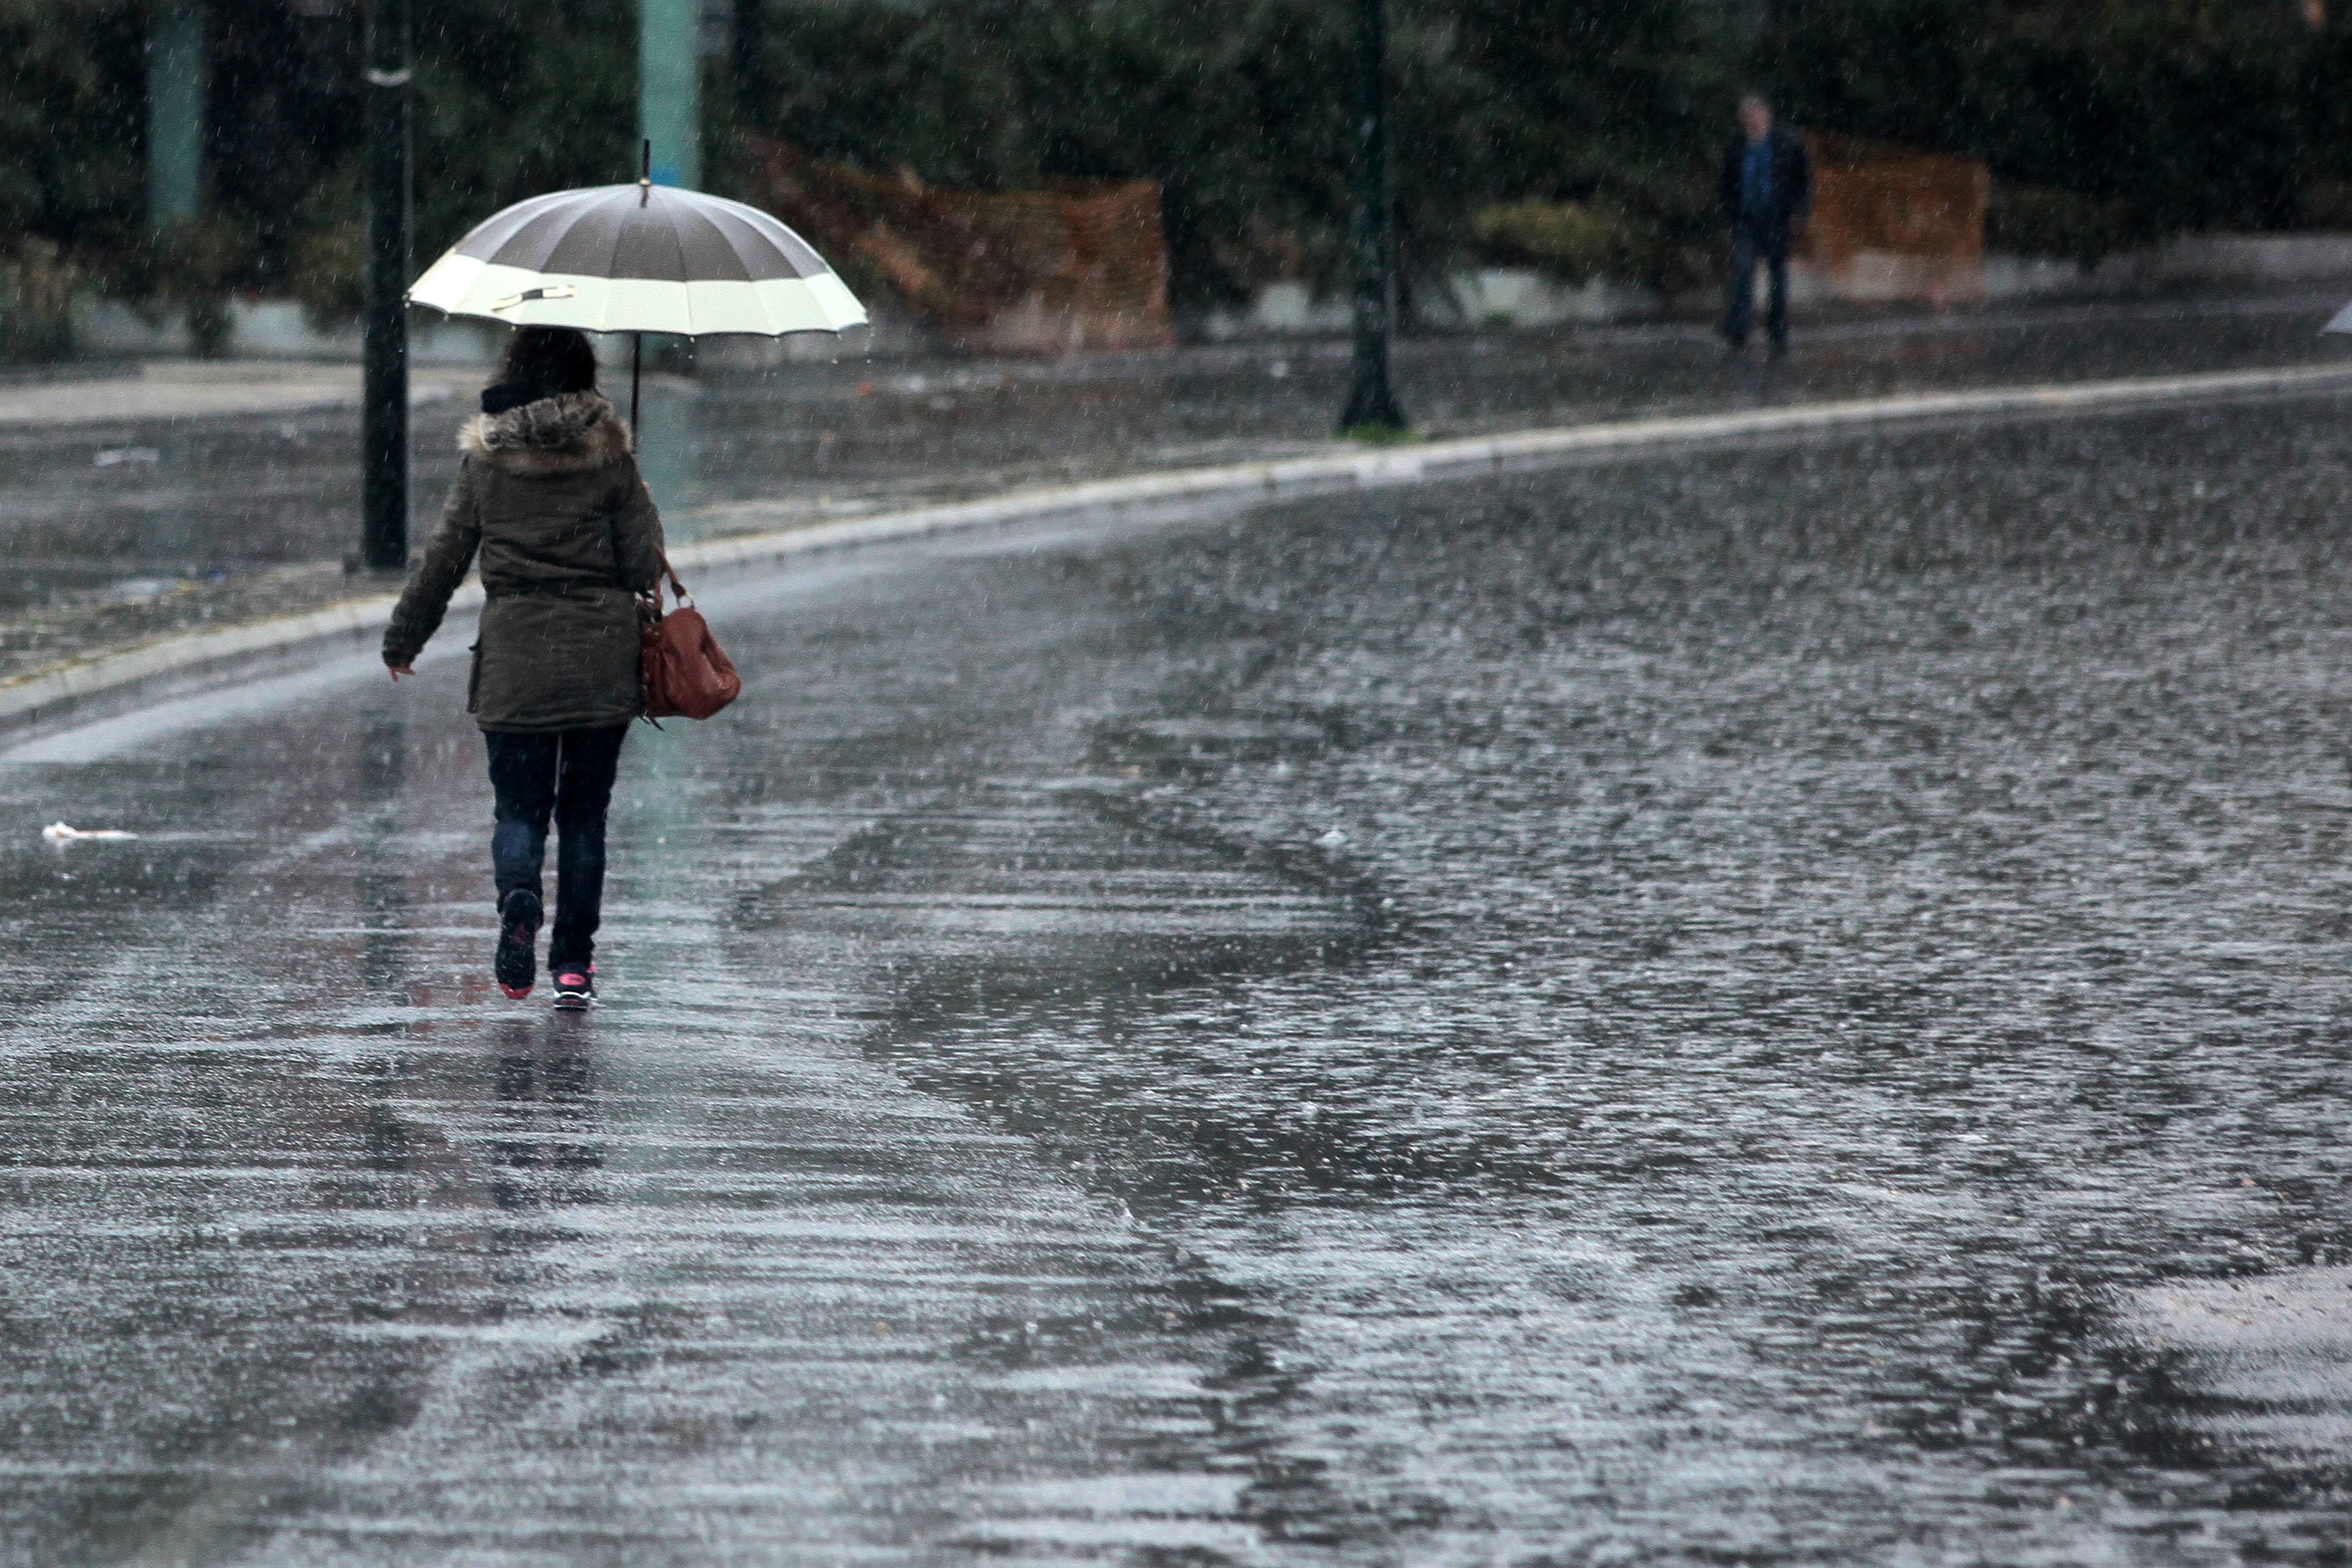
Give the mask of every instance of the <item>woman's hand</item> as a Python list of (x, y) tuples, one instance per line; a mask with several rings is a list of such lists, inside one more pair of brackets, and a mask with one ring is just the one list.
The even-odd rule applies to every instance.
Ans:
[(415, 675), (412, 662), (387, 666), (389, 677), (396, 684), (402, 678)]

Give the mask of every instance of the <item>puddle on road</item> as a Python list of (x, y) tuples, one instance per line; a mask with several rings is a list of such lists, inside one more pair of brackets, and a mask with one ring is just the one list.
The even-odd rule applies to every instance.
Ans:
[[(2325, 1562), (2348, 1525), (2341, 1452), (2253, 1443), (2171, 1343), (2126, 1331), (2126, 1303), (2160, 1277), (2252, 1275), (2350, 1243), (2332, 1159), (2341, 1047), (2332, 936), (2298, 912), (2333, 905), (2334, 819), (2291, 805), (2343, 792), (2283, 669), (2329, 631), (2289, 627), (2261, 583), (2289, 574), (2330, 606), (2347, 593), (2308, 524), (2312, 428), (2253, 410), (1988, 434), (1967, 471), (2012, 487), (1950, 500), (1948, 434), (1447, 491), (1447, 528), (1422, 527), (1413, 498), (1308, 502), (1213, 534), (1064, 568), (1054, 612), (1076, 622), (1132, 605), (1129, 638), (1065, 645), (1095, 682), (1058, 740), (988, 730), (986, 766), (924, 805), (900, 801), (827, 861), (740, 906), (746, 940), (786, 942), (795, 924), (857, 931), (895, 982), (874, 1045), (907, 1079), (977, 1108), (1118, 1196), (1286, 1330), (1294, 1386), (1265, 1415), (1276, 1448), (1323, 1463), (1304, 1518), (1342, 1555), (1404, 1550), (1416, 1561)], [(2221, 517), (2156, 469), (2189, 462), (2215, 484), (2288, 492)], [(1016, 622), (1037, 585), (994, 574), (978, 593)], [(1253, 891), (1221, 909), (1202, 895), (1239, 867)], [(984, 645), (959, 658), (967, 693), (986, 691)], [(2226, 653), (2174, 663), (2185, 626)], [(2196, 531), (2230, 531), (2217, 568)]]
[(2110, 1357), (2129, 1362), (2156, 1393), (2145, 1407), (2122, 1410), (2139, 1424), (2126, 1436), (2149, 1459), (2219, 1475), (2241, 1508), (2343, 1508), (2346, 1456), (2352, 1456), (2352, 1266), (2279, 1269), (2229, 1280), (2169, 1280), (2124, 1294), (2102, 1329), (2116, 1342)]
[[(747, 963), (799, 966), (810, 947), (854, 943), (872, 973), (890, 978), (866, 1046), (912, 1086), (972, 1107), (1086, 1182), (1150, 1216), (1179, 1199), (1218, 1192), (1281, 1145), (1307, 1168), (1335, 1167), (1349, 1147), (1288, 1116), (1233, 1122), (1213, 1095), (1150, 1106), (1121, 1093), (1152, 1072), (1113, 1053), (1048, 1059), (1037, 1050), (1073, 1009), (1104, 1020), (1249, 976), (1351, 963), (1378, 937), (1377, 901), (1339, 866), (1297, 867), (1260, 847), (1151, 820), (1118, 791), (1066, 783), (1055, 789), (961, 789), (929, 811), (899, 806), (785, 880), (739, 895), (729, 921)], [(1307, 1375), (1276, 1292), (1239, 1293), (1188, 1259), (1199, 1298), (1165, 1330), (1222, 1331), (1222, 1361), (1200, 1384), (1223, 1402), (1214, 1432), (1122, 1446), (1154, 1458), (1170, 1479), (1135, 1487), (1114, 1476), (1084, 1491), (1130, 1510), (1157, 1486), (1213, 1484), (1225, 1505), (1195, 1532), (1158, 1538), (1150, 1552), (1187, 1551), (1202, 1563), (1259, 1562), (1264, 1543), (1378, 1539), (1392, 1505), (1369, 1516), (1326, 1484), (1325, 1465), (1298, 1452), (1284, 1415)], [(1072, 1392), (1100, 1377), (1104, 1321), (983, 1324), (963, 1352), (979, 1362), (1067, 1373), (1053, 1384)], [(1052, 1528), (993, 1526), (962, 1539), (994, 1551), (1108, 1550), (1129, 1541), (1113, 1510)], [(1015, 1058), (983, 1049), (1010, 1029), (1031, 1045)], [(1161, 1326), (1123, 1321), (1112, 1331)]]

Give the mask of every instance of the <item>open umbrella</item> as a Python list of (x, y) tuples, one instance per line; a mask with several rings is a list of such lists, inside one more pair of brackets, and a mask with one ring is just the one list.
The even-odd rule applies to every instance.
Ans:
[(631, 422), (636, 424), (643, 333), (782, 335), (801, 331), (839, 331), (866, 322), (866, 310), (814, 249), (782, 222), (750, 205), (705, 194), (651, 184), (649, 142), (643, 174), (635, 184), (568, 190), (533, 197), (502, 210), (474, 228), (423, 273), (409, 291), (409, 301), (445, 312), (522, 325), (566, 325), (599, 333), (628, 331), (638, 335), (633, 353)]

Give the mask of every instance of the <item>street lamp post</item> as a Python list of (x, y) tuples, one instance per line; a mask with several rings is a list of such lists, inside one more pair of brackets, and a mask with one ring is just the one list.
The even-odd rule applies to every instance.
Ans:
[(701, 8), (698, 0), (639, 0), (639, 69), (640, 137), (652, 145), (651, 179), (656, 184), (696, 189), (701, 185), (700, 57)]
[(405, 294), (412, 252), (411, 27), (409, 0), (369, 0), (366, 22), (363, 100), (364, 125), (365, 253), (362, 441), (362, 563), (372, 572), (404, 570), (408, 557), (409, 373)]
[(1394, 311), (1393, 253), (1386, 139), (1388, 83), (1383, 0), (1356, 0), (1357, 48), (1355, 182), (1352, 220), (1354, 363), (1351, 388), (1339, 425), (1342, 432), (1402, 432), (1409, 426), (1390, 383), (1389, 351)]
[(158, 237), (200, 215), (202, 201), (203, 139), (205, 85), (205, 14), (202, 0), (159, 0), (151, 12), (148, 104), (149, 122), (148, 180), (149, 227)]

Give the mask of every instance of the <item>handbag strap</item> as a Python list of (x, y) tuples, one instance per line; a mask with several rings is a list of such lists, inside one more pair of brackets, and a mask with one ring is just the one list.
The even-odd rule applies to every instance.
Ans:
[(690, 606), (691, 601), (690, 595), (670, 563), (665, 551), (657, 553), (661, 574), (656, 580), (652, 592), (655, 612), (657, 619), (661, 613), (661, 597), (662, 577), (666, 577), (681, 607)]

